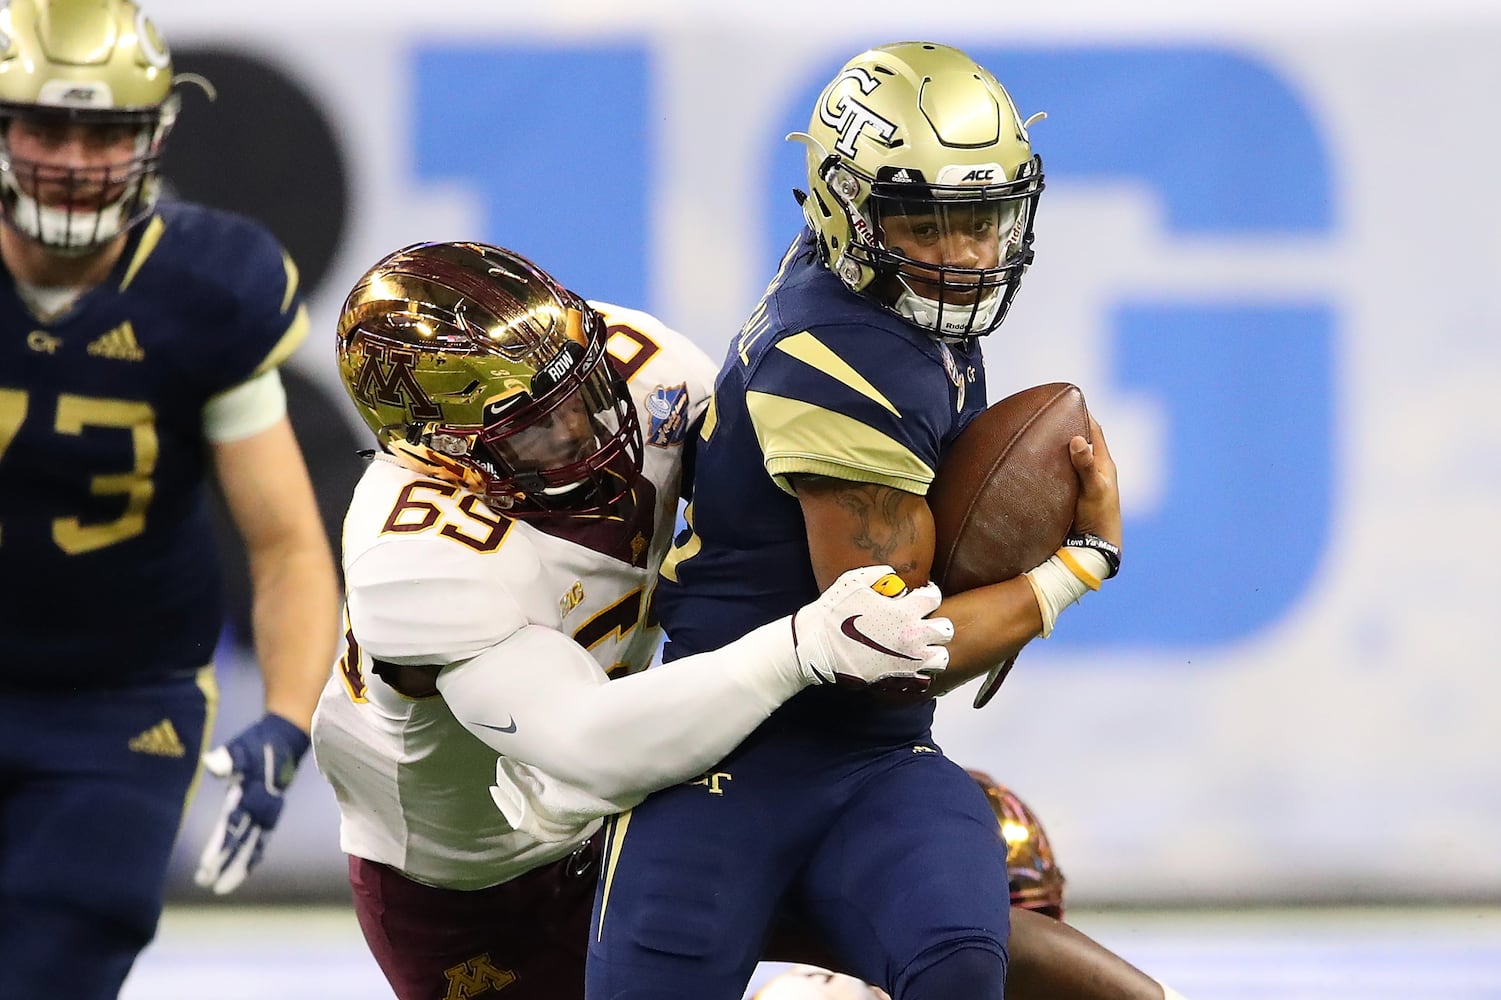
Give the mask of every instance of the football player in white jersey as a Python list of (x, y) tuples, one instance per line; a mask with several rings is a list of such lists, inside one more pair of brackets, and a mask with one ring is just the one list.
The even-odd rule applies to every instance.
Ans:
[(707, 416), (715, 366), (696, 347), (644, 313), (582, 300), (515, 252), (473, 243), (418, 244), (387, 256), (359, 280), (344, 305), (338, 328), (338, 363), (346, 390), (381, 446), (351, 500), (343, 535), (347, 627), (345, 652), (322, 695), (313, 728), (314, 757), (336, 791), (357, 914), (369, 947), (400, 1000), (437, 1000), (504, 988), (510, 1000), (580, 998), (601, 817), (628, 809), (650, 791), (699, 776), (786, 699), (814, 683), (921, 690), (946, 664), (951, 622), (925, 617), (940, 601), (935, 587), (907, 590), (886, 566), (852, 570), (806, 607), (718, 650), (645, 672), (659, 643), (650, 598), (676, 517), (689, 427)]

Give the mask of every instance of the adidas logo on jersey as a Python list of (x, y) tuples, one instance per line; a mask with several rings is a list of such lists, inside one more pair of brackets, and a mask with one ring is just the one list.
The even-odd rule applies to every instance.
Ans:
[(144, 352), (138, 343), (130, 322), (126, 321), (88, 344), (86, 350), (89, 355), (117, 360), (140, 361), (144, 359)]
[(134, 752), (157, 756), (179, 758), (185, 755), (185, 749), (171, 721), (165, 719), (131, 739), (127, 747)]

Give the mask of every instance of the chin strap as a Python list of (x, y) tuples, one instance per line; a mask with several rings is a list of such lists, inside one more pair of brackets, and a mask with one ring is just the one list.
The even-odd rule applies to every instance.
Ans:
[(12, 189), (11, 196), (14, 200), (11, 216), (12, 223), (24, 234), (41, 243), (54, 253), (66, 256), (87, 254), (121, 233), (125, 202), (130, 199), (130, 194), (96, 212), (67, 211), (44, 206), (18, 189)]
[[(908, 322), (946, 337), (964, 337), (989, 329), (1000, 306), (1001, 296), (999, 291), (993, 291), (972, 310), (966, 307), (941, 308), (939, 302), (919, 295), (898, 277), (902, 290), (890, 308)], [(943, 321), (940, 327), (940, 316)]]

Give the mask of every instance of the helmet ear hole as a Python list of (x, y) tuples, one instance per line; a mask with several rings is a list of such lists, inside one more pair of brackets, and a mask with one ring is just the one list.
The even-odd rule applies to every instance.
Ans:
[(813, 198), (818, 209), (825, 219), (832, 220), (834, 217), (834, 213), (820, 193), (815, 190)]

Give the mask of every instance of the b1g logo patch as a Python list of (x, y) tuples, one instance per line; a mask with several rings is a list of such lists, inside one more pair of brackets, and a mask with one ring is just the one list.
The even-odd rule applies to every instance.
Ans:
[(645, 438), (647, 445), (665, 447), (680, 444), (686, 436), (688, 424), (688, 394), (685, 383), (671, 387), (657, 386), (646, 399), (646, 406), (649, 416), (649, 424)]

